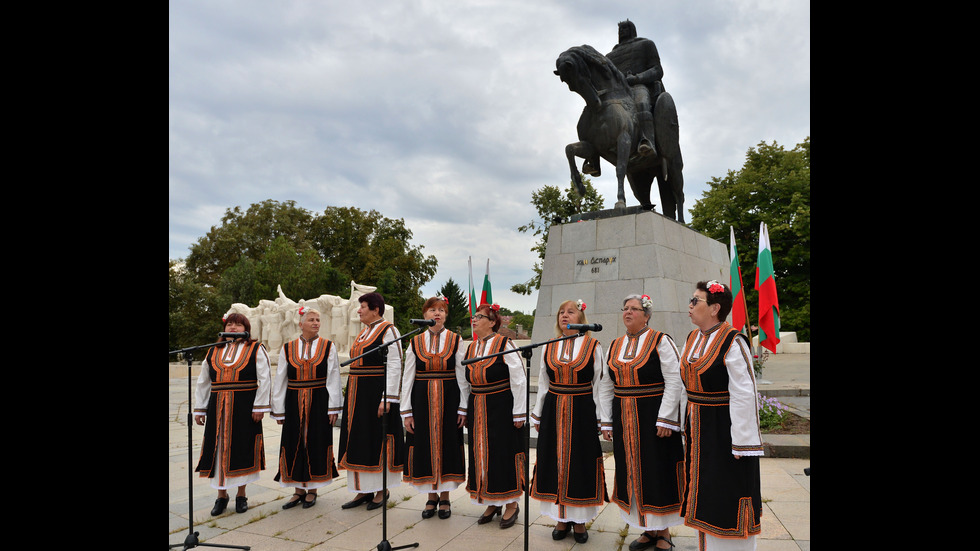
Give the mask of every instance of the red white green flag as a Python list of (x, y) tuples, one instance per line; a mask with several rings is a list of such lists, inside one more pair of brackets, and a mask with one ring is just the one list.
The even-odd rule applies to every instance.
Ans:
[(775, 353), (777, 345), (780, 341), (779, 334), (780, 326), (778, 301), (768, 229), (764, 221), (760, 226), (760, 235), (755, 288), (759, 293), (759, 344)]
[(490, 284), (489, 277), (489, 258), (487, 262), (485, 277), (483, 282), (483, 286), (480, 301), (480, 305), (487, 304), (493, 304)]
[(735, 240), (734, 229), (730, 226), (731, 231), (730, 238), (730, 257), (731, 261), (730, 270), (730, 288), (733, 296), (732, 315), (732, 326), (739, 331), (745, 326), (747, 318), (747, 313), (745, 307), (746, 303), (744, 295), (741, 273)]

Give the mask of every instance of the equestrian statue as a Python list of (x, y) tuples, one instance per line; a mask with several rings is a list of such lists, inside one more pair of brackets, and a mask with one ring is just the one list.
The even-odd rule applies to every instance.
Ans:
[(672, 98), (662, 85), (663, 72), (656, 47), (652, 41), (637, 37), (634, 23), (627, 21), (619, 23), (619, 42), (606, 57), (588, 45), (572, 47), (558, 56), (555, 72), (568, 87), (583, 98), (586, 104), (577, 126), (579, 141), (565, 146), (572, 178), (580, 194), (585, 194), (585, 188), (575, 164), (576, 156), (584, 159), (582, 172), (591, 176), (601, 176), (600, 157), (615, 166), (618, 185), (616, 209), (625, 209), (624, 178), (628, 180), (635, 196), (643, 209), (653, 210), (650, 195), (653, 179), (658, 180), (664, 215), (683, 223), (683, 162), (678, 140), (679, 135), (676, 108)]

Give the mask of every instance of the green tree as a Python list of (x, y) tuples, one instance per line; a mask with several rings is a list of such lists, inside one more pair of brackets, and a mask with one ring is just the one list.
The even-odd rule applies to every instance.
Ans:
[(509, 329), (516, 331), (517, 325), (521, 325), (526, 335), (532, 334), (534, 320), (534, 316), (522, 313), (523, 312), (515, 312), (510, 323), (508, 326)]
[[(209, 343), (217, 341), (217, 333), (222, 331), (220, 317), (224, 312), (219, 312), (217, 298), (215, 290), (203, 284), (178, 261), (169, 260), (169, 311), (168, 326), (170, 351)], [(198, 360), (203, 358), (205, 350), (194, 351), (194, 357)], [(177, 361), (177, 357), (171, 356), (169, 361)]]
[(765, 222), (768, 226), (780, 307), (780, 318), (783, 331), (796, 331), (801, 342), (810, 340), (810, 137), (789, 152), (781, 146), (763, 142), (747, 151), (745, 165), (738, 171), (729, 171), (725, 178), (712, 177), (709, 189), (691, 210), (691, 228), (724, 243), (730, 240), (730, 227), (734, 229), (748, 305), (750, 322), (758, 319), (758, 294), (754, 289), (756, 256), (760, 223)]
[(244, 213), (239, 206), (226, 210), (219, 226), (212, 226), (209, 232), (194, 244), (186, 260), (187, 270), (192, 273), (203, 283), (217, 287), (222, 274), (245, 257), (259, 261), (277, 237), (282, 236), (298, 251), (310, 250), (311, 244), (307, 236), (313, 215), (307, 210), (297, 207), (292, 200), (282, 202), (267, 200), (251, 205)]
[(260, 287), (256, 268), (257, 262), (251, 258), (243, 255), (235, 265), (225, 270), (219, 281), (218, 288), (218, 295), (220, 303), (225, 304), (242, 303), (252, 306), (258, 304), (259, 299), (267, 297)]
[(435, 276), (438, 260), (422, 253), (423, 246), (411, 246), (412, 232), (406, 227), (403, 219), (390, 219), (373, 210), (367, 211), (349, 207), (327, 207), (321, 216), (296, 206), (294, 201), (279, 202), (268, 200), (251, 205), (246, 211), (237, 206), (227, 210), (219, 226), (215, 226), (192, 246), (186, 264), (186, 272), (198, 283), (213, 291), (216, 303), (225, 308), (232, 303), (240, 302), (253, 306), (261, 299), (276, 299), (278, 285), (290, 299), (315, 298), (323, 294), (350, 297), (350, 281), (376, 286), (395, 311), (395, 322), (402, 331), (410, 329), (409, 319), (421, 306), (420, 288)]
[(533, 267), (534, 275), (529, 281), (513, 285), (510, 290), (516, 293), (528, 295), (539, 289), (548, 231), (552, 224), (566, 221), (573, 215), (596, 211), (603, 208), (603, 198), (594, 188), (589, 177), (582, 176), (586, 191), (584, 196), (579, 195), (572, 180), (564, 191), (555, 186), (547, 185), (533, 192), (531, 201), (538, 213), (538, 218), (518, 228), (521, 233), (530, 232), (539, 239), (531, 250), (537, 252), (540, 260)]
[(439, 294), (448, 298), (448, 308), (446, 326), (454, 331), (458, 330), (469, 329), (469, 314), (467, 296), (453, 279), (449, 278), (439, 290)]

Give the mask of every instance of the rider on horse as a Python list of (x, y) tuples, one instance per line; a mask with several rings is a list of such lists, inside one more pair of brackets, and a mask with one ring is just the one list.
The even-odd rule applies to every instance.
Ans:
[(625, 76), (633, 92), (639, 128), (641, 134), (637, 152), (644, 156), (657, 154), (655, 142), (652, 106), (656, 104), (656, 99), (664, 90), (662, 82), (663, 72), (658, 51), (653, 41), (645, 38), (638, 38), (635, 26), (631, 21), (627, 20), (619, 23), (619, 43), (606, 56)]

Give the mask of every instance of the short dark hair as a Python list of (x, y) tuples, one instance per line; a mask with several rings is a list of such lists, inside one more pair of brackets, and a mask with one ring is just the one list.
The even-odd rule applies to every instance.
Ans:
[(358, 297), (358, 301), (362, 303), (366, 303), (370, 310), (377, 310), (379, 315), (384, 315), (385, 303), (382, 295), (376, 292), (371, 292)]
[(697, 289), (705, 292), (707, 297), (707, 303), (709, 306), (713, 304), (718, 304), (720, 308), (718, 315), (718, 321), (724, 321), (732, 309), (733, 299), (731, 292), (728, 286), (722, 283), (715, 281), (709, 282), (719, 284), (723, 289), (722, 291), (710, 292), (707, 281), (699, 281), (696, 286)]
[(236, 312), (227, 315), (222, 321), (222, 331), (226, 327), (228, 323), (239, 323), (243, 325), (246, 332), (248, 332), (250, 336), (249, 341), (257, 340), (251, 337), (251, 328), (249, 319), (243, 314)]

